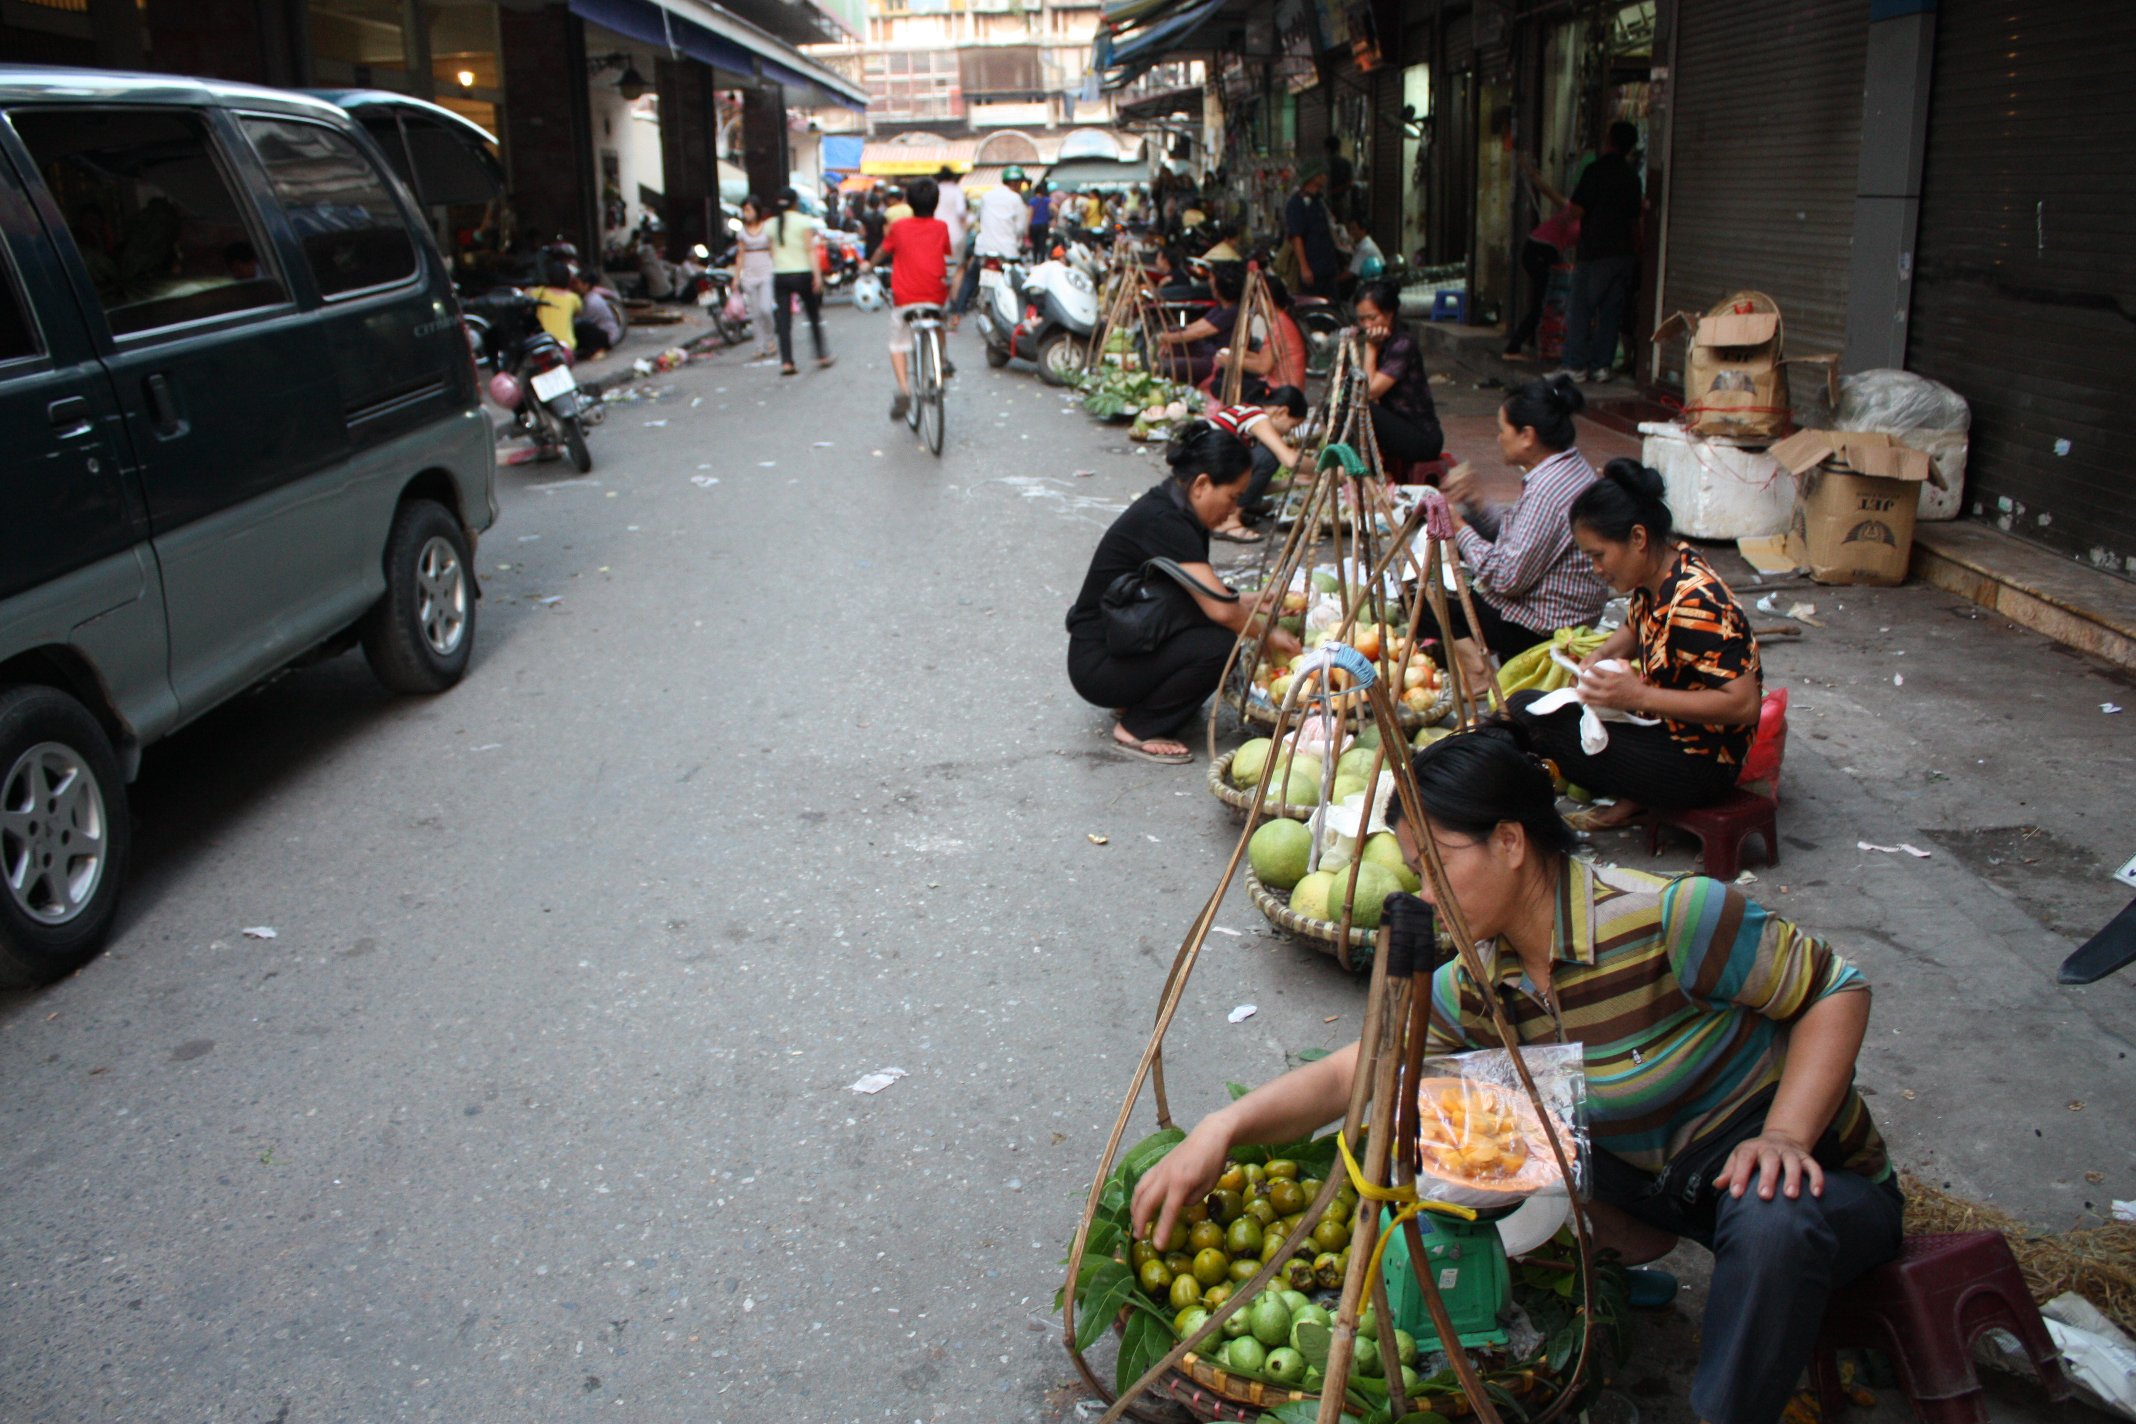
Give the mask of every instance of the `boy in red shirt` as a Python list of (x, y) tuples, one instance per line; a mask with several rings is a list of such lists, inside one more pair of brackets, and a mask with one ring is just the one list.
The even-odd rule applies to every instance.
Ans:
[[(892, 420), (905, 419), (910, 403), (909, 359), (915, 342), (906, 315), (915, 305), (947, 306), (951, 284), (948, 278), (948, 263), (952, 255), (948, 225), (935, 217), (940, 191), (935, 179), (922, 178), (912, 184), (905, 195), (914, 215), (889, 227), (875, 256), (861, 265), (867, 271), (875, 262), (892, 261), (889, 351), (898, 388), (891, 410)], [(948, 325), (954, 331), (958, 319), (951, 314)]]

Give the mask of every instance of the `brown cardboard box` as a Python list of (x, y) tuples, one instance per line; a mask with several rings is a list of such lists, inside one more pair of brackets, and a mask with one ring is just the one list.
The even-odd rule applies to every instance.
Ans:
[(1787, 537), (1787, 554), (1819, 583), (1893, 585), (1906, 578), (1921, 482), (1930, 476), (1930, 458), (1881, 433), (1804, 430), (1771, 447), (1770, 455), (1798, 476), (1799, 486)]
[(1721, 301), (1702, 317), (1684, 311), (1671, 316), (1653, 332), (1651, 340), (1657, 344), (1689, 332), (1690, 338), (1684, 374), (1685, 394), (1682, 422), (1693, 434), (1747, 438), (1775, 437), (1791, 425), (1787, 364), (1819, 363), (1836, 402), (1836, 356), (1785, 358), (1783, 318), (1774, 300), (1762, 293), (1743, 290)]

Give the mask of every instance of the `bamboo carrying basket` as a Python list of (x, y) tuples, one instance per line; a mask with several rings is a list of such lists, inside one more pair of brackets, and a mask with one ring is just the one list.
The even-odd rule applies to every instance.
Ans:
[[(1163, 1043), (1232, 880), (1239, 872), (1274, 769), (1272, 758), (1216, 887), (1197, 915), (1166, 976), (1150, 1038), (1137, 1063), (1093, 1178), (1070, 1253), (1062, 1298), (1064, 1343), (1084, 1382), (1109, 1405), (1099, 1424), (1125, 1419), (1160, 1424), (1134, 1405), (1151, 1392), (1179, 1402), (1204, 1419), (1256, 1419), (1261, 1411), (1303, 1395), (1216, 1367), (1178, 1340), (1116, 1391), (1100, 1379), (1076, 1342), (1095, 1338), (1078, 1321), (1079, 1287), (1098, 1214), (1108, 1212), (1107, 1236), (1114, 1234), (1122, 1207), (1106, 1200), (1129, 1124), (1147, 1086), (1160, 1129), (1174, 1128), (1164, 1080)], [(1416, 1191), (1412, 1154), (1390, 1146), (1415, 1141), (1418, 1116), (1415, 1088), (1420, 1079), (1439, 936), (1431, 908), (1411, 897), (1393, 903), (1376, 938), (1358, 1060), (1341, 1133), (1360, 1163), (1353, 1183), (1366, 1202)], [(1337, 1424), (1350, 1384), (1355, 1341), (1380, 1226), (1377, 1210), (1357, 1211), (1349, 1265), (1328, 1346), (1318, 1424)], [(1503, 1424), (1494, 1400), (1461, 1344), (1439, 1294), (1417, 1223), (1409, 1218), (1401, 1228), (1417, 1285), (1467, 1408), (1483, 1424)], [(1401, 746), (1392, 700), (1366, 660), (1352, 648), (1323, 649), (1291, 687), (1280, 715), (1285, 724), (1298, 712), (1302, 683), (1331, 681), (1337, 668), (1350, 675), (1386, 745)], [(1329, 1172), (1289, 1239), (1209, 1315), (1208, 1328), (1217, 1329), (1267, 1287), (1348, 1178), (1339, 1170)], [(1422, 872), (1445, 923), (1445, 938), (1472, 977), (1488, 979), (1433, 838), (1421, 839)], [(1484, 1001), (1528, 1099), (1546, 1124), (1547, 1142), (1562, 1178), (1573, 1178), (1570, 1151), (1517, 1049), (1519, 1036), (1496, 998)], [(1592, 1313), (1583, 1309), (1578, 1352), (1557, 1396), (1527, 1423), (1548, 1424), (1575, 1403), (1594, 1341)], [(1581, 1301), (1594, 1300), (1594, 1271), (1585, 1210), (1574, 1197), (1571, 1210)], [(1420, 825), (1425, 816), (1409, 760), (1399, 756), (1388, 762), (1405, 817)], [(1385, 1386), (1393, 1418), (1410, 1411), (1398, 1378)], [(1375, 1280), (1371, 1302), (1381, 1320), (1392, 1321), (1384, 1280)], [(1368, 1119), (1392, 1127), (1366, 1135)]]

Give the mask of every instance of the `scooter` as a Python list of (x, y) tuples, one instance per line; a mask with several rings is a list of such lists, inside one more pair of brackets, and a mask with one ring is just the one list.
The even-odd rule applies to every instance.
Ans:
[(477, 364), (491, 369), (488, 391), (495, 403), (513, 413), (515, 431), (532, 439), (545, 458), (562, 449), (580, 474), (593, 467), (586, 441), (586, 426), (599, 421), (600, 407), (583, 396), (571, 369), (572, 353), (539, 325), (537, 299), (509, 288), (467, 300), (463, 305)]
[(980, 266), (972, 313), (984, 340), (987, 364), (995, 368), (1006, 367), (1014, 354), (1015, 331), (1022, 318), (1022, 295), (1024, 268), (1019, 259), (988, 256), (976, 258)]
[(1025, 317), (1012, 328), (1011, 353), (1035, 363), (1044, 382), (1064, 387), (1081, 364), (1098, 322), (1098, 294), (1089, 274), (1080, 267), (1061, 259), (1044, 261), (1032, 269), (1021, 285)]
[(825, 229), (823, 247), (819, 262), (826, 292), (834, 291), (851, 285), (858, 278), (865, 245), (858, 236), (836, 229)]
[(731, 346), (738, 346), (749, 339), (749, 318), (728, 315), (727, 302), (734, 294), (734, 274), (723, 267), (710, 267), (697, 280), (697, 302), (712, 319), (712, 330), (719, 332), (719, 339)]

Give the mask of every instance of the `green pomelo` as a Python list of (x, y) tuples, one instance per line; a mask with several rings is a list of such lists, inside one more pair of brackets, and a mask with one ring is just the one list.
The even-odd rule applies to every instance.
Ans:
[(1311, 585), (1315, 591), (1325, 594), (1337, 592), (1340, 586), (1339, 580), (1335, 574), (1323, 571), (1316, 571), (1310, 577)]
[(1264, 737), (1252, 739), (1241, 746), (1233, 758), (1230, 768), (1230, 775), (1234, 785), (1243, 788), (1256, 785), (1274, 748), (1272, 740)]
[(1292, 912), (1304, 918), (1324, 921), (1332, 919), (1329, 901), (1336, 884), (1335, 876), (1325, 871), (1318, 871), (1301, 878), (1292, 890), (1289, 907)]
[(1369, 723), (1357, 733), (1355, 746), (1367, 749), (1376, 749), (1381, 745), (1381, 739), (1379, 729), (1376, 723)]
[(1370, 776), (1374, 760), (1379, 756), (1376, 747), (1354, 746), (1337, 760), (1337, 776), (1350, 776), (1362, 781)]
[(1311, 851), (1311, 832), (1300, 822), (1284, 819), (1272, 819), (1256, 829), (1249, 843), (1249, 858), (1255, 874), (1264, 884), (1279, 889), (1288, 889), (1298, 884), (1305, 875)]
[(1340, 805), (1352, 796), (1360, 796), (1366, 791), (1368, 784), (1362, 775), (1351, 776), (1338, 772), (1330, 792), (1331, 804)]
[(1392, 872), (1381, 866), (1367, 863), (1360, 867), (1352, 902), (1351, 921), (1353, 928), (1376, 929), (1380, 922), (1384, 900), (1401, 890), (1401, 885)]
[(1415, 734), (1412, 744), (1414, 748), (1421, 749), (1452, 734), (1452, 729), (1444, 727), (1424, 727)]
[(1397, 837), (1392, 832), (1379, 832), (1369, 838), (1362, 849), (1361, 858), (1368, 864), (1380, 866), (1394, 873), (1400, 882), (1402, 889), (1414, 893), (1421, 887), (1421, 878), (1409, 868), (1403, 856)]

